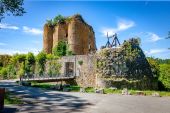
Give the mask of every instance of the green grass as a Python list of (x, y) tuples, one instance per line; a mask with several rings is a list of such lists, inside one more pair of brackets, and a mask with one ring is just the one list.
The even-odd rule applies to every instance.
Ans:
[(24, 103), (20, 100), (22, 99), (17, 98), (16, 96), (9, 92), (7, 92), (5, 93), (5, 97), (4, 101), (5, 105), (13, 104), (17, 105), (22, 104)]
[(85, 92), (90, 93), (94, 93), (95, 91), (96, 90), (92, 87), (87, 87), (86, 89), (85, 87)]
[[(50, 89), (51, 87), (57, 85), (54, 83), (42, 83), (32, 82), (32, 87), (36, 87), (46, 89)], [(170, 92), (166, 91), (158, 91), (144, 90), (146, 91), (142, 91), (146, 96), (150, 96), (153, 94), (151, 93), (157, 92), (161, 95), (159, 96), (170, 96)], [(115, 90), (108, 88), (104, 88), (104, 93), (107, 94), (121, 94), (122, 90), (123, 89), (115, 89)], [(71, 85), (69, 88), (71, 92), (79, 92), (80, 90), (80, 86)], [(86, 87), (85, 90), (86, 93), (93, 93), (95, 92), (95, 88), (91, 87)], [(142, 90), (127, 90), (129, 91), (131, 95), (137, 95), (137, 92)]]
[[(144, 90), (146, 91), (142, 91), (146, 96), (150, 96), (154, 93), (156, 92), (159, 93), (160, 96), (170, 96), (170, 92), (166, 91), (158, 91)], [(105, 94), (121, 94), (122, 90), (120, 89), (113, 90), (108, 88), (105, 88), (104, 91)], [(127, 90), (129, 91), (131, 95), (137, 95), (137, 92), (142, 90)]]
[(80, 86), (70, 86), (71, 91), (75, 92), (79, 92), (80, 90)]
[(46, 83), (40, 83), (32, 82), (31, 85), (32, 87), (36, 87), (45, 89), (49, 89), (53, 86), (56, 86), (54, 84)]

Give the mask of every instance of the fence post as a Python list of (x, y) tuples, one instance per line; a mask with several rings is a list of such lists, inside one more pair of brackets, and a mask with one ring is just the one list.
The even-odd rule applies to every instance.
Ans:
[(4, 104), (5, 92), (5, 88), (0, 88), (0, 111), (4, 109)]

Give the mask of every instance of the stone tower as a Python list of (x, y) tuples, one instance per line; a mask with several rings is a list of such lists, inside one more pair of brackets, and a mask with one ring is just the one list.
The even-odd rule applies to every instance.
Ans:
[(83, 55), (87, 54), (91, 52), (95, 52), (96, 50), (95, 35), (92, 27), (85, 22), (81, 16), (82, 15), (73, 15), (75, 16), (68, 17), (68, 21), (62, 22), (57, 24), (57, 25), (50, 27), (46, 24), (45, 23), (44, 27), (43, 42), (44, 40), (43, 47), (45, 52), (48, 53), (52, 53), (52, 48), (56, 46), (57, 45), (59, 41), (65, 41), (68, 43), (69, 51), (73, 51), (71, 52), (77, 55)]

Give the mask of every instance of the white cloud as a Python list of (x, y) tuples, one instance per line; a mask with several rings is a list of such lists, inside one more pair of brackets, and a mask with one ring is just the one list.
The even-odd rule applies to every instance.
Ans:
[(23, 26), (23, 30), (26, 34), (27, 33), (35, 35), (41, 35), (43, 33), (42, 30), (35, 28), (30, 28), (26, 26)]
[(0, 41), (0, 46), (4, 46), (8, 44), (5, 43), (1, 43)]
[(145, 54), (148, 55), (152, 55), (162, 53), (168, 52), (170, 50), (166, 49), (152, 49), (148, 51), (145, 51)]
[(133, 33), (132, 32), (131, 37), (137, 36), (141, 38), (142, 38), (143, 41), (150, 42), (156, 42), (165, 38), (162, 38), (158, 35), (156, 33), (150, 32), (140, 32), (138, 33)]
[(147, 33), (149, 38), (148, 37), (148, 41), (153, 42), (155, 42), (162, 39), (163, 38), (159, 38), (161, 37), (156, 34), (151, 32), (149, 32)]
[(115, 28), (105, 28), (107, 27), (102, 28), (101, 33), (105, 36), (106, 36), (108, 32), (108, 35), (111, 35), (119, 32), (122, 31), (126, 30), (134, 26), (135, 26), (135, 22), (134, 22), (130, 20), (119, 19), (117, 23), (117, 27)]
[(6, 54), (11, 55), (13, 55), (17, 53), (20, 54), (28, 54), (26, 53), (31, 52), (35, 54), (35, 55), (39, 53), (40, 51), (37, 49), (29, 49), (19, 50), (5, 49), (0, 49), (0, 55)]
[(4, 23), (0, 23), (0, 29), (7, 29), (18, 30), (19, 28), (19, 27), (11, 25)]

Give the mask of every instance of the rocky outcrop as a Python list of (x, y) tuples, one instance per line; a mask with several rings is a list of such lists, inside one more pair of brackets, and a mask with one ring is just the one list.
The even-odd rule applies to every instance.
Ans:
[(69, 51), (73, 51), (71, 52), (77, 55), (84, 55), (93, 52), (97, 51), (96, 50), (95, 35), (93, 30), (91, 26), (86, 23), (80, 15), (75, 15), (71, 17), (69, 17), (63, 22), (57, 23), (56, 25), (52, 26), (54, 28), (52, 29), (46, 25), (44, 27), (44, 51), (47, 53), (51, 53), (53, 48), (57, 45), (59, 41), (65, 41), (68, 43)]

